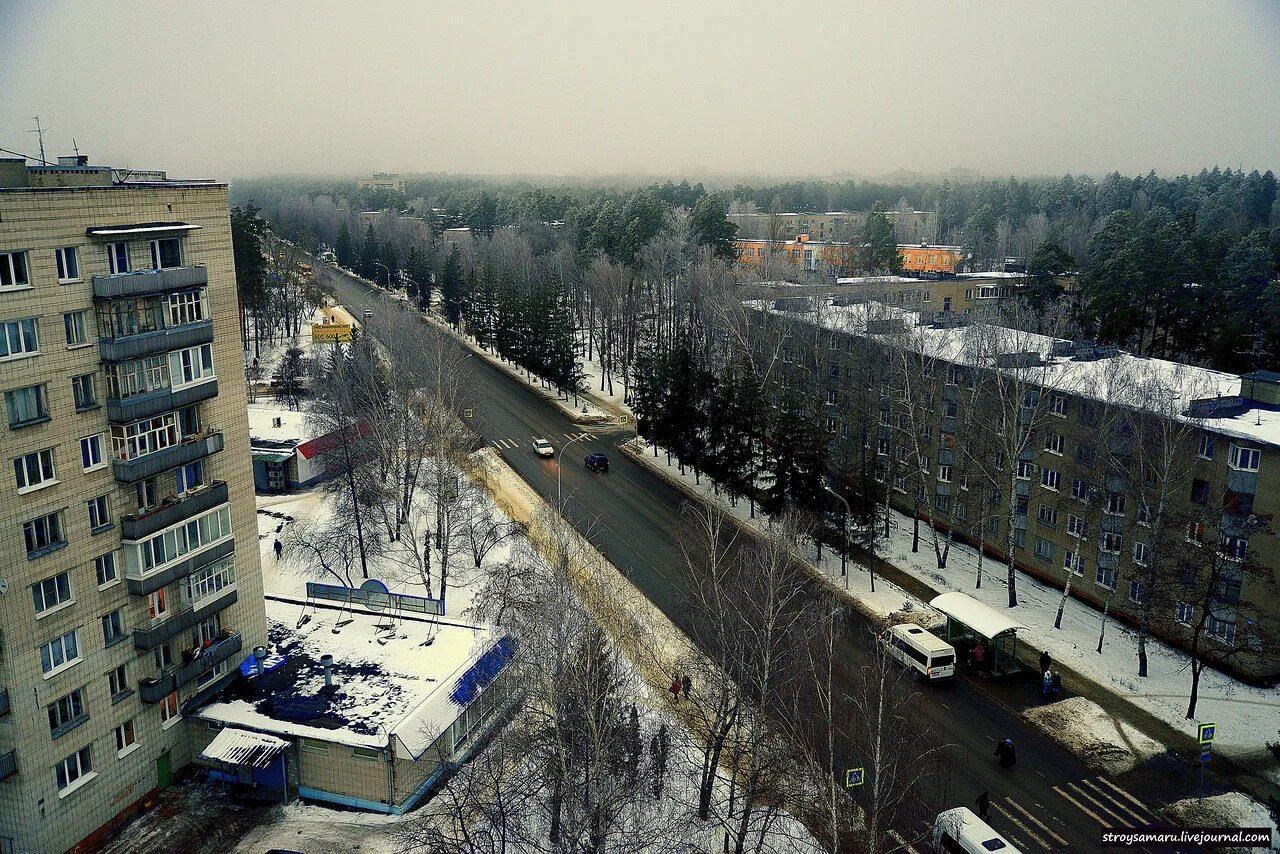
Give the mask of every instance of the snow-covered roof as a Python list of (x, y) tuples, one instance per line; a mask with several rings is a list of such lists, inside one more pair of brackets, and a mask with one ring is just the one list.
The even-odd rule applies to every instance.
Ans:
[[(406, 619), (393, 622), (384, 615), (319, 608), (309, 611), (313, 619), (297, 628), (300, 606), (269, 599), (266, 604), (271, 642), (288, 660), (279, 669), (250, 679), (248, 696), (229, 687), (218, 701), (198, 711), (199, 718), (287, 737), (304, 737), (357, 747), (386, 748), (394, 742), (397, 754), (418, 758), (457, 718), (467, 704), (505, 663), (508, 645), (492, 628)], [(326, 689), (320, 658), (332, 654), (334, 690)]]
[[(1225, 407), (1214, 415), (1194, 417), (1187, 414), (1193, 401), (1215, 398), (1233, 399), (1243, 394), (1241, 376), (1162, 359), (1143, 357), (1120, 351), (1110, 357), (1084, 361), (1054, 352), (1071, 351), (1071, 341), (984, 323), (975, 323), (947, 328), (922, 325), (920, 314), (873, 301), (844, 306), (822, 297), (790, 297), (787, 306), (774, 308), (772, 300), (751, 300), (744, 303), (747, 308), (767, 312), (841, 332), (866, 337), (897, 336), (896, 344), (943, 362), (970, 367), (992, 368), (992, 354), (1034, 353), (1038, 363), (1029, 367), (1000, 366), (997, 370), (1048, 390), (1114, 405), (1150, 409), (1139, 396), (1157, 390), (1168, 399), (1160, 411), (1215, 433), (1280, 447), (1280, 409), (1250, 401), (1248, 406)], [(901, 320), (901, 328), (892, 332), (867, 332), (869, 321)], [(806, 310), (796, 310), (795, 304), (808, 300)]]
[(987, 272), (964, 272), (956, 273), (955, 277), (959, 279), (998, 279), (1002, 278), (1013, 279), (1025, 279), (1029, 274), (1009, 271), (989, 271)]
[(236, 765), (245, 765), (257, 768), (267, 768), (276, 756), (288, 746), (288, 741), (267, 734), (257, 733), (225, 726), (201, 754), (201, 758)]
[(254, 403), (248, 405), (248, 419), (251, 445), (260, 439), (275, 443), (282, 442), (290, 442), (299, 443), (313, 438), (306, 425), (307, 412), (266, 404)]
[(886, 284), (919, 283), (927, 280), (914, 277), (895, 275), (884, 275), (880, 276), (861, 276), (836, 278), (837, 285), (863, 285)]
[(987, 638), (994, 638), (1007, 631), (1015, 631), (1026, 627), (999, 611), (961, 592), (948, 592), (940, 595), (931, 600), (930, 605), (948, 616), (962, 623)]

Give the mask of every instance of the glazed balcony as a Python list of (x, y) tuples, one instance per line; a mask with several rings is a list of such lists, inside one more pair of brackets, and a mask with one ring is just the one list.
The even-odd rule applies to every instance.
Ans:
[(136, 576), (126, 571), (126, 586), (130, 594), (136, 596), (145, 596), (184, 578), (218, 560), (234, 553), (235, 549), (235, 540), (229, 538), (191, 556), (172, 564), (162, 570), (153, 572), (144, 576)]
[(115, 459), (112, 463), (115, 479), (120, 483), (131, 484), (209, 456), (222, 451), (224, 447), (224, 437), (220, 431), (207, 430), (202, 433), (186, 439), (176, 444), (158, 451), (127, 460)]
[(196, 403), (214, 398), (218, 395), (218, 381), (214, 378), (177, 389), (163, 388), (122, 399), (107, 397), (106, 402), (108, 420), (113, 423), (126, 424), (163, 413), (173, 411)]
[(162, 501), (159, 507), (144, 514), (131, 514), (122, 517), (122, 538), (127, 541), (139, 540), (186, 519), (227, 502), (228, 498), (228, 488), (225, 481), (215, 481), (205, 487), (188, 492), (181, 496), (169, 496)]
[(208, 271), (202, 264), (164, 269), (147, 269), (107, 275), (96, 275), (92, 277), (93, 292), (95, 297), (108, 299), (142, 296), (208, 286)]

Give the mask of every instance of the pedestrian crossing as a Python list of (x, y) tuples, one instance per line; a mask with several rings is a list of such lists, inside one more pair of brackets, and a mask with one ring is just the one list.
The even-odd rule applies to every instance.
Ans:
[[(546, 438), (554, 444), (558, 443), (558, 439), (548, 436), (532, 436), (525, 440), (510, 437), (493, 439), (492, 444), (496, 447), (503, 450), (511, 450), (531, 445), (534, 440), (540, 438)], [(580, 444), (591, 441), (597, 438), (593, 433), (581, 432), (566, 432), (562, 434), (566, 442), (574, 441)]]

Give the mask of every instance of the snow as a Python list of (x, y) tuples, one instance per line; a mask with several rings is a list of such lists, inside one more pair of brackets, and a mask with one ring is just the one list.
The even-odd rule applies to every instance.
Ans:
[(931, 606), (988, 638), (994, 638), (1004, 632), (1027, 627), (1009, 617), (1007, 609), (1002, 612), (976, 600), (964, 593), (954, 591), (941, 594), (929, 602)]
[(247, 764), (257, 768), (267, 768), (277, 755), (288, 746), (288, 742), (273, 736), (225, 727), (201, 753), (201, 758), (236, 764)]
[(1086, 698), (1078, 696), (1025, 711), (1023, 716), (1044, 734), (1081, 758), (1086, 765), (1097, 772), (1118, 775), (1133, 769), (1150, 758), (1165, 752), (1165, 748), (1130, 725), (1110, 715), (1097, 704)]
[[(298, 410), (291, 410), (284, 406), (264, 401), (248, 404), (248, 419), (251, 442), (255, 440), (267, 440), (277, 442), (290, 442), (301, 443), (312, 436), (306, 426), (307, 412)], [(279, 427), (274, 423), (277, 418), (281, 421)]]
[(1277, 836), (1277, 823), (1267, 806), (1240, 792), (1229, 792), (1201, 799), (1191, 798), (1175, 802), (1165, 809), (1170, 817), (1188, 827), (1270, 828), (1272, 833), (1272, 844), (1267, 850), (1280, 851), (1280, 840)]

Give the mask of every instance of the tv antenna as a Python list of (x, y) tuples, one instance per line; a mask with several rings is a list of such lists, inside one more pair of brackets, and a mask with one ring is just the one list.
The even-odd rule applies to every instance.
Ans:
[(78, 144), (74, 136), (73, 139), (73, 150), (78, 160), (79, 156)]
[(36, 122), (36, 128), (29, 132), (38, 134), (40, 153), (40, 160), (42, 165), (49, 165), (45, 155), (45, 150), (43, 142), (43, 133), (45, 129), (41, 126), (40, 117), (35, 115), (32, 119)]

